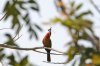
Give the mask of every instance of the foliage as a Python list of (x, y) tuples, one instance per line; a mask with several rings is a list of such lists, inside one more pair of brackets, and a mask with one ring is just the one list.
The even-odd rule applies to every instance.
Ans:
[[(93, 15), (91, 11), (89, 10), (79, 13), (77, 12), (80, 11), (83, 5), (83, 4), (76, 5), (76, 3), (74, 1), (69, 3), (70, 8), (68, 10), (70, 11), (67, 11), (67, 8), (64, 7), (66, 6), (62, 3), (61, 4), (59, 3), (59, 6), (57, 6), (59, 12), (60, 9), (60, 13), (65, 14), (61, 16), (67, 16), (65, 17), (67, 18), (63, 19), (59, 17), (55, 18), (51, 20), (54, 24), (59, 22), (60, 23), (67, 28), (72, 39), (68, 44), (69, 46), (70, 44), (70, 47), (67, 52), (66, 50), (66, 56), (67, 54), (68, 58), (66, 62), (67, 63), (68, 63), (73, 60), (76, 55), (80, 55), (81, 57), (80, 56), (80, 61), (79, 66), (100, 66), (100, 52), (99, 39), (94, 33), (93, 28), (92, 30), (93, 22), (89, 19), (85, 19), (84, 17), (88, 15)], [(28, 37), (32, 38), (34, 33), (36, 39), (38, 39), (38, 36), (36, 30), (37, 28), (40, 31), (42, 31), (41, 27), (38, 25), (34, 23), (32, 23), (32, 19), (31, 21), (29, 10), (30, 10), (34, 11), (39, 12), (39, 7), (36, 1), (37, 0), (25, 0), (27, 1), (21, 0), (7, 0), (5, 4), (3, 12), (7, 14), (6, 15), (4, 19), (6, 21), (9, 17), (13, 17), (12, 18), (11, 24), (12, 23), (11, 27), (13, 31), (14, 29), (17, 35), (20, 32), (21, 28), (21, 27), (24, 23), (26, 25), (28, 29), (27, 31), (28, 31), (30, 36)], [(4, 53), (5, 49), (2, 49), (1, 47), (0, 52), (0, 60), (9, 60), (8, 65), (15, 66), (36, 66), (32, 64), (31, 64), (28, 59), (28, 56), (21, 57), (19, 54), (16, 56), (18, 57), (17, 60), (14, 54), (15, 53), (10, 54), (9, 56)], [(8, 39), (9, 40), (5, 42), (5, 44), (13, 46), (15, 46), (19, 47), (15, 41), (16, 40), (14, 40), (16, 36), (15, 37), (11, 37), (13, 36), (9, 33), (6, 33), (5, 35)], [(93, 47), (86, 47), (83, 45), (89, 44), (87, 43), (82, 43), (84, 44), (78, 43), (82, 40), (87, 41), (91, 43)], [(92, 62), (90, 63), (86, 63), (86, 62), (89, 58)], [(75, 66), (75, 64), (77, 61), (76, 59), (75, 62), (74, 61), (73, 66)], [(28, 4), (31, 6), (25, 7), (25, 5), (26, 5)], [(23, 16), (22, 11), (26, 13)], [(62, 2), (62, 1), (63, 0), (57, 0), (60, 2)], [(25, 22), (21, 22), (22, 19)], [(33, 28), (36, 27), (36, 29)], [(19, 53), (17, 52), (16, 50), (16, 53)]]
[[(5, 7), (4, 8), (4, 12), (6, 13), (6, 17), (3, 19), (6, 20), (11, 16), (12, 16), (12, 20), (11, 23), (12, 21), (12, 26), (10, 26), (14, 29), (15, 27), (17, 29), (16, 32), (17, 34), (18, 32), (18, 30), (22, 27), (20, 26), (24, 24), (19, 20), (23, 19), (24, 22), (28, 28), (28, 31), (30, 35), (30, 38), (34, 37), (33, 36), (34, 33), (36, 39), (38, 39), (37, 33), (36, 32), (34, 28), (32, 27), (35, 26), (38, 30), (42, 31), (42, 30), (37, 24), (33, 24), (31, 21), (31, 19), (29, 15), (30, 15), (29, 10), (31, 10), (39, 12), (39, 7), (36, 1), (32, 0), (26, 1), (12, 0), (8, 0), (6, 3)], [(25, 5), (30, 5), (32, 6), (25, 7)], [(25, 14), (23, 16), (22, 11), (24, 12), (25, 10)], [(20, 16), (21, 19), (19, 19)], [(17, 28), (16, 27), (17, 25)]]
[[(69, 3), (70, 7), (69, 10), (70, 8), (69, 12), (66, 12), (65, 15), (68, 16), (64, 19), (58, 17), (51, 20), (54, 24), (59, 22), (68, 29), (69, 32), (71, 37), (72, 37), (72, 40), (67, 44), (71, 46), (70, 47), (68, 51), (66, 52), (68, 57), (67, 63), (73, 60), (75, 56), (79, 54), (81, 57), (80, 56), (80, 61), (79, 66), (94, 66), (92, 65), (96, 66), (99, 66), (100, 64), (100, 58), (99, 60), (100, 56), (100, 51), (99, 47), (100, 48), (99, 46), (100, 42), (99, 44), (99, 39), (94, 33), (93, 28), (92, 30), (93, 22), (91, 20), (83, 18), (86, 16), (90, 14), (91, 16), (92, 14), (93, 13), (89, 10), (88, 10), (84, 12), (82, 12), (78, 14), (76, 13), (82, 8), (83, 4), (80, 4), (76, 5), (74, 1)], [(91, 45), (92, 43), (93, 47), (85, 47), (84, 45), (89, 44), (87, 43), (85, 44), (84, 42), (83, 45), (81, 43), (78, 42), (82, 40), (86, 41), (91, 42)], [(88, 64), (88, 63), (85, 62), (89, 59), (91, 59), (92, 62)], [(73, 63), (73, 66), (76, 64), (74, 63)], [(64, 12), (63, 9), (62, 11)], [(77, 61), (76, 59), (75, 62)], [(59, 6), (58, 7), (59, 9)]]
[(15, 59), (16, 57), (15, 58), (13, 54), (7, 57), (10, 61), (9, 62), (10, 65), (17, 66), (23, 66), (21, 65), (26, 66), (32, 66), (32, 64), (29, 64), (28, 61), (28, 56), (26, 56), (23, 58), (21, 58), (19, 62), (15, 60), (17, 59)]
[[(19, 47), (17, 43), (15, 41), (19, 38), (20, 38), (19, 33), (23, 25), (26, 25), (26, 28), (28, 28), (27, 31), (29, 33), (29, 37), (30, 39), (34, 37), (38, 40), (39, 39), (37, 34), (36, 29), (39, 29), (37, 30), (42, 31), (42, 28), (38, 25), (34, 23), (33, 23), (32, 19), (34, 16), (31, 18), (30, 15), (30, 10), (34, 12), (35, 10), (38, 14), (39, 12), (39, 7), (38, 3), (34, 0), (7, 0), (5, 3), (3, 10), (4, 14), (5, 12), (4, 21), (5, 19), (4, 23), (5, 22), (9, 19), (8, 18), (12, 17), (11, 23), (11, 27), (13, 31), (14, 30), (16, 34), (15, 38), (14, 36), (13, 38), (12, 34), (8, 33), (5, 34), (6, 38), (8, 39), (4, 44), (8, 45), (13, 46)], [(7, 60), (8, 58), (9, 62), (8, 65), (15, 66), (23, 66), (21, 65), (26, 66), (35, 66), (31, 64), (28, 59), (28, 56), (26, 56), (22, 58), (21, 59), (19, 55), (18, 57), (20, 58), (18, 62), (16, 59), (15, 54), (12, 53), (11, 55), (7, 56), (5, 52), (4, 54), (5, 49), (0, 49), (0, 60)], [(18, 38), (16, 39), (15, 39), (17, 35), (18, 35)], [(16, 53), (18, 52), (16, 51), (15, 51)], [(25, 12), (24, 14), (22, 13)], [(35, 30), (34, 28), (35, 26)], [(27, 6), (28, 5), (30, 6)]]

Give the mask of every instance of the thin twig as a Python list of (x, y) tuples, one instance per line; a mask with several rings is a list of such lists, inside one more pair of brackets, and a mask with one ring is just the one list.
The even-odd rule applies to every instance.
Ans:
[(68, 55), (64, 53), (60, 54), (62, 53), (57, 54), (59, 53), (48, 53), (35, 50), (34, 51), (36, 52), (46, 54), (58, 55)]
[(100, 11), (98, 7), (96, 6), (98, 5), (94, 5), (96, 4), (92, 1), (94, 0), (90, 0), (91, 3), (98, 12), (99, 14), (100, 12)]
[(10, 28), (4, 28), (0, 29), (1, 30), (8, 29), (12, 29)]
[(21, 37), (23, 36), (21, 34), (19, 37), (18, 35), (18, 39), (17, 37), (14, 41), (16, 41)]
[[(14, 41), (17, 41), (22, 35), (19, 36), (19, 33), (17, 34), (12, 38)], [(0, 30), (4, 30), (4, 29), (11, 29), (11, 28), (2, 28), (2, 29), (0, 29)], [(16, 38), (18, 34), (18, 38)], [(16, 39), (15, 38), (16, 38)], [(15, 39), (15, 40), (14, 39)]]
[[(14, 41), (17, 41), (23, 35), (19, 36), (19, 33), (20, 33), (21, 29), (22, 29), (23, 25), (21, 27), (18, 32), (13, 38)], [(18, 38), (16, 38), (18, 36)], [(16, 39), (15, 38), (16, 38)], [(14, 39), (15, 39), (15, 40)]]
[(30, 50), (41, 53), (46, 54), (48, 53), (44, 52), (35, 50), (38, 49), (49, 49), (53, 51), (58, 52), (60, 54), (55, 53), (51, 53), (49, 54), (56, 55), (66, 55), (66, 53), (64, 52), (59, 51), (52, 48), (44, 47), (40, 47), (28, 48), (22, 48), (14, 46), (7, 45), (3, 44), (0, 44), (0, 47), (5, 48), (13, 49), (20, 50)]
[(2, 18), (0, 18), (0, 22), (7, 14), (6, 12)]
[(64, 62), (50, 62), (44, 61), (42, 62), (53, 64), (67, 64)]

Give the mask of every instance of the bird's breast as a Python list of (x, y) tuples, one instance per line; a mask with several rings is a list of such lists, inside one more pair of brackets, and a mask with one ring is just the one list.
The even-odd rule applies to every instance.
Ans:
[(43, 42), (42, 40), (44, 47), (50, 47), (51, 49), (51, 39), (43, 39)]

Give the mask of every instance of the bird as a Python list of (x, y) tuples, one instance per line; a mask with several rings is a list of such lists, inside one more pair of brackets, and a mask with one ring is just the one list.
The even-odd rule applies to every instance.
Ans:
[[(51, 37), (51, 29), (52, 28), (48, 29), (48, 31), (44, 37), (42, 41), (42, 42), (44, 46), (44, 47), (51, 48), (52, 44), (50, 37)], [(52, 50), (48, 49), (45, 49), (47, 53), (47, 61), (50, 62), (51, 62), (50, 51)]]

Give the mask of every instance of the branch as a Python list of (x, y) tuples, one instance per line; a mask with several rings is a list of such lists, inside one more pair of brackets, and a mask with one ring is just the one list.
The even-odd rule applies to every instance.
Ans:
[(100, 11), (96, 4), (92, 1), (94, 0), (90, 0), (91, 3), (98, 12), (99, 14), (100, 12)]
[(4, 28), (0, 29), (1, 30), (8, 29), (12, 29), (10, 28)]
[[(15, 41), (17, 41), (22, 35), (19, 36), (19, 33), (18, 31), (18, 34), (15, 35), (12, 39)], [(8, 29), (12, 29), (10, 28), (4, 28), (0, 29), (1, 30)], [(19, 31), (21, 30), (22, 27), (21, 27)], [(18, 38), (15, 37), (17, 37), (18, 36)], [(22, 26), (23, 26), (23, 25), (22, 24)], [(16, 39), (15, 39), (15, 38), (16, 38)]]
[[(16, 35), (15, 35), (15, 37), (12, 38), (15, 39), (14, 41), (17, 41), (23, 35), (19, 36), (19, 34), (23, 26), (23, 24)], [(18, 38), (16, 38), (18, 34)], [(16, 38), (16, 39), (15, 38)]]
[[(10, 46), (10, 45), (0, 44), (0, 47), (2, 47), (2, 48), (16, 49), (16, 50), (28, 50), (29, 51), (29, 50), (35, 51), (35, 52), (38, 52), (38, 53), (48, 54), (46, 52), (38, 51), (36, 49), (49, 49), (49, 50), (55, 51), (55, 52), (59, 52), (56, 54), (56, 53), (49, 53), (53, 55), (67, 55), (65, 52), (62, 52), (54, 49), (52, 48), (48, 48), (48, 47), (20, 48), (20, 47), (16, 47), (16, 46)], [(59, 53), (59, 54), (58, 54)]]
[[(2, 48), (10, 48), (10, 49), (16, 49), (16, 50), (32, 50), (39, 53), (48, 54), (46, 52), (37, 51), (36, 49), (49, 49), (49, 50), (55, 51), (55, 52), (58, 52), (59, 54), (56, 54), (56, 53), (49, 53), (54, 55), (66, 55), (66, 53), (56, 50), (52, 48), (48, 48), (48, 47), (20, 48), (21, 47), (11, 46), (11, 45), (7, 45), (7, 44), (0, 44), (0, 47), (2, 47)], [(15, 39), (14, 41), (17, 41), (23, 35), (19, 36), (19, 33), (21, 29), (20, 28), (18, 34), (14, 36), (13, 39)], [(2, 28), (2, 29), (0, 29), (0, 30), (4, 30), (4, 29), (10, 29), (10, 28)], [(18, 38), (16, 38), (17, 36), (18, 35)], [(22, 25), (23, 26), (23, 25)], [(22, 27), (21, 28), (22, 28)], [(15, 38), (16, 38), (16, 39)]]
[(50, 62), (44, 61), (42, 62), (53, 64), (66, 64), (66, 62)]
[(0, 22), (7, 14), (6, 12), (2, 18), (0, 18)]

